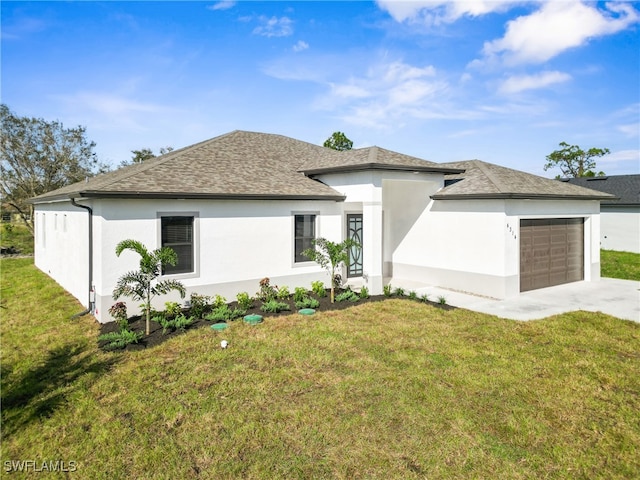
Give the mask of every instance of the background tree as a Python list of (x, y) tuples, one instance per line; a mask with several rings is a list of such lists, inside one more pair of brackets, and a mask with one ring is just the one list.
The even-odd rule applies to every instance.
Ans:
[(113, 298), (117, 300), (122, 296), (127, 296), (136, 301), (145, 301), (146, 335), (150, 335), (150, 311), (152, 298), (158, 295), (166, 294), (173, 290), (179, 291), (181, 298), (185, 297), (186, 291), (184, 285), (179, 281), (169, 279), (158, 281), (158, 277), (162, 274), (163, 267), (167, 265), (173, 266), (177, 264), (178, 258), (176, 252), (167, 246), (150, 252), (141, 242), (134, 240), (128, 239), (120, 242), (116, 247), (115, 251), (118, 258), (124, 250), (132, 250), (140, 255), (139, 270), (129, 272), (120, 277), (112, 294)]
[(561, 170), (563, 177), (588, 177), (597, 175), (599, 176), (606, 175), (601, 171), (595, 174), (596, 164), (595, 159), (610, 153), (609, 149), (591, 148), (585, 151), (576, 145), (570, 145), (562, 141), (559, 145), (563, 148), (553, 152), (546, 157), (547, 162), (544, 166), (545, 171), (551, 168), (557, 167)]
[[(151, 148), (144, 148), (140, 150), (132, 150), (131, 152), (133, 155), (131, 160), (125, 160), (120, 163), (119, 167), (122, 167), (131, 165), (141, 163), (145, 161), (156, 157)], [(166, 147), (161, 147), (159, 151), (159, 155), (163, 155), (172, 151), (174, 147), (168, 146)]]
[(336, 131), (324, 142), (323, 146), (329, 148), (340, 151), (351, 150), (353, 146), (353, 142), (345, 136), (343, 132)]
[(361, 248), (360, 244), (351, 239), (346, 239), (340, 243), (336, 243), (321, 237), (313, 240), (313, 247), (303, 251), (302, 254), (317, 263), (329, 273), (331, 278), (331, 294), (330, 301), (334, 304), (335, 294), (335, 278), (337, 268), (343, 263), (347, 262), (349, 249), (354, 248)]
[(33, 234), (33, 206), (26, 203), (27, 199), (76, 182), (108, 170), (107, 165), (100, 164), (93, 150), (96, 145), (85, 138), (86, 127), (65, 128), (59, 120), (50, 122), (40, 118), (18, 117), (3, 103), (0, 107), (1, 136), (0, 141), (0, 184), (3, 203), (18, 213)]

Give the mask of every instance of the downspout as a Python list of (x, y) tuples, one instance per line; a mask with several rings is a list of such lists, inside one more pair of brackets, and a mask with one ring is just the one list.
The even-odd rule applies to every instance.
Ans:
[(94, 307), (95, 299), (95, 294), (93, 286), (93, 211), (91, 207), (76, 203), (75, 199), (71, 197), (71, 203), (73, 206), (87, 210), (88, 214), (88, 283), (89, 287), (88, 300), (88, 309), (73, 315), (71, 318), (74, 319), (81, 317), (92, 312)]

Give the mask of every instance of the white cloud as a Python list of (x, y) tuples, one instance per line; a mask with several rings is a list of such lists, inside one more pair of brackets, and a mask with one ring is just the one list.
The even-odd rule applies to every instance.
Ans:
[(332, 94), (337, 97), (344, 98), (366, 98), (371, 96), (372, 92), (360, 86), (349, 84), (344, 85), (331, 85), (332, 89)]
[(640, 123), (629, 123), (631, 124), (620, 125), (616, 128), (626, 136), (633, 138), (634, 137), (639, 137), (640, 135)]
[(407, 64), (401, 61), (379, 63), (369, 68), (363, 76), (353, 76), (346, 81), (331, 83), (329, 93), (315, 103), (317, 108), (339, 111), (345, 122), (375, 128), (391, 128), (416, 118), (443, 118), (460, 114), (444, 106), (449, 92), (449, 84), (443, 79), (437, 78), (436, 70), (432, 66), (418, 67)]
[(630, 4), (614, 3), (605, 3), (605, 9), (600, 9), (595, 5), (588, 5), (576, 0), (570, 1), (551, 1), (544, 3), (540, 9), (529, 15), (521, 16), (507, 23), (506, 34), (502, 38), (485, 43), (483, 50), (484, 55), (488, 59), (498, 56), (508, 64), (542, 63), (569, 49), (583, 45), (593, 38), (618, 32), (639, 21), (640, 15)]
[(261, 15), (257, 20), (261, 23), (253, 31), (254, 34), (268, 37), (283, 37), (293, 35), (293, 24), (292, 20), (285, 16), (279, 18), (274, 16), (270, 18)]
[(300, 52), (305, 50), (309, 48), (309, 44), (307, 42), (300, 40), (293, 46), (293, 51), (296, 52)]
[(166, 113), (170, 110), (166, 107), (151, 103), (146, 103), (131, 99), (119, 94), (99, 92), (82, 91), (73, 94), (63, 95), (57, 95), (53, 97), (63, 103), (63, 110), (74, 112), (75, 116), (89, 117), (94, 116), (95, 120), (90, 123), (101, 128), (115, 126), (139, 130), (143, 130), (149, 114)]
[(544, 88), (554, 84), (566, 82), (573, 78), (568, 74), (557, 71), (547, 71), (532, 75), (518, 75), (512, 76), (503, 82), (499, 88), (500, 93), (507, 94), (519, 93), (526, 90), (530, 90)]
[(433, 25), (444, 23), (452, 23), (464, 16), (476, 17), (494, 12), (501, 12), (507, 10), (512, 6), (524, 2), (516, 0), (468, 0), (464, 1), (456, 0), (451, 1), (439, 0), (377, 0), (378, 7), (388, 12), (397, 22), (418, 22)]
[(615, 151), (599, 159), (597, 163), (616, 163), (632, 161), (638, 162), (635, 164), (640, 167), (640, 150), (623, 150)]
[(218, 2), (217, 1), (214, 5), (208, 6), (207, 5), (207, 9), (216, 11), (217, 10), (227, 10), (232, 8), (236, 5), (237, 1), (223, 0)]

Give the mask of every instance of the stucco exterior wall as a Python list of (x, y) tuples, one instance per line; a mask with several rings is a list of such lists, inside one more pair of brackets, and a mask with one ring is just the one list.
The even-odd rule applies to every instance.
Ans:
[[(312, 262), (294, 263), (294, 214), (316, 214), (316, 236), (340, 242), (346, 235), (346, 214), (363, 213), (363, 282), (373, 295), (381, 293), (386, 277), (393, 277), (394, 286), (401, 286), (403, 281), (412, 281), (499, 298), (519, 295), (520, 250), (519, 239), (520, 219), (584, 217), (584, 280), (597, 280), (600, 275), (600, 218), (598, 201), (489, 200), (431, 200), (430, 196), (443, 186), (442, 174), (417, 174), (406, 172), (367, 171), (327, 175), (320, 179), (346, 195), (346, 202), (323, 201), (151, 200), (104, 199), (81, 202), (93, 207), (93, 274), (95, 290), (95, 317), (102, 322), (111, 321), (107, 311), (114, 301), (111, 294), (122, 273), (138, 269), (138, 254), (126, 251), (118, 258), (115, 254), (116, 244), (127, 238), (139, 240), (150, 250), (161, 246), (161, 217), (165, 215), (189, 215), (194, 217), (195, 272), (170, 276), (183, 282), (189, 294), (193, 292), (208, 295), (220, 294), (231, 300), (242, 290), (254, 295), (261, 277), (270, 277), (272, 284), (309, 287), (312, 280), (330, 281), (326, 272)], [(35, 265), (47, 273), (87, 307), (89, 294), (87, 212), (66, 202), (36, 205)], [(156, 299), (153, 305), (161, 309), (165, 301), (180, 299), (175, 294)], [(131, 314), (136, 313), (139, 302), (125, 299)]]
[(640, 253), (640, 206), (630, 207), (603, 206), (601, 208), (601, 247), (604, 249)]
[[(160, 216), (164, 214), (194, 214), (195, 273), (170, 276), (179, 280), (187, 287), (187, 299), (191, 292), (208, 295), (221, 294), (231, 301), (239, 291), (246, 291), (252, 295), (259, 290), (259, 279), (269, 276), (272, 284), (309, 287), (312, 280), (323, 280), (328, 286), (328, 275), (313, 262), (294, 263), (294, 213), (316, 213), (316, 234), (338, 242), (342, 237), (342, 202), (324, 201), (215, 201), (137, 200), (104, 200), (93, 201), (94, 252), (99, 252), (94, 255), (95, 315), (100, 322), (112, 321), (107, 311), (114, 302), (111, 294), (119, 277), (124, 273), (138, 268), (139, 255), (129, 251), (123, 252), (119, 258), (115, 254), (116, 245), (122, 240), (129, 238), (139, 240), (150, 250), (161, 247)], [(47, 230), (46, 247), (36, 242), (36, 265), (51, 276), (83, 303), (87, 303), (87, 250), (86, 211), (72, 207), (68, 204), (37, 205), (36, 210), (45, 218)], [(51, 226), (52, 218), (68, 210), (67, 236), (58, 240)], [(154, 305), (160, 309), (166, 301), (180, 299), (176, 293), (155, 300)], [(126, 301), (130, 313), (135, 313), (139, 304), (129, 299), (121, 299)]]
[[(335, 173), (322, 175), (317, 178), (346, 196), (342, 224), (344, 230), (346, 223), (346, 213), (363, 213), (363, 273), (362, 284), (366, 286), (372, 294), (382, 294), (385, 277), (390, 276), (393, 247), (424, 208), (425, 200), (428, 196), (443, 186), (444, 178), (443, 174), (437, 173), (402, 171), (370, 170), (366, 171)], [(346, 239), (346, 231), (342, 236)]]
[[(101, 311), (112, 304), (111, 292), (120, 275), (126, 271), (137, 268), (137, 255), (126, 251), (118, 258), (114, 254), (117, 243), (126, 238), (134, 238), (141, 241), (149, 248), (159, 248), (161, 241), (159, 216), (169, 214), (192, 214), (196, 217), (194, 227), (196, 273), (170, 276), (183, 282), (188, 291), (208, 295), (221, 294), (231, 301), (238, 292), (246, 291), (252, 295), (259, 290), (259, 280), (268, 276), (275, 285), (287, 285), (291, 290), (298, 286), (310, 287), (310, 281), (321, 280), (328, 284), (328, 275), (313, 262), (294, 263), (294, 214), (316, 214), (316, 234), (339, 242), (342, 232), (341, 217), (342, 207), (340, 202), (326, 201), (144, 201), (109, 200), (101, 202), (97, 212), (99, 226), (97, 233), (104, 259), (95, 269), (101, 281), (97, 289), (97, 317), (104, 321)], [(176, 294), (158, 299), (159, 307), (167, 300), (179, 300)]]
[(88, 228), (89, 216), (86, 210), (75, 207), (69, 202), (58, 202), (49, 204), (37, 205), (35, 209), (35, 217), (34, 262), (36, 267), (48, 274), (66, 290), (79, 300), (85, 308), (89, 307), (89, 292), (90, 288), (88, 270), (89, 261), (88, 257), (89, 251)]
[(392, 256), (393, 279), (401, 284), (403, 280), (434, 285), (497, 298), (505, 298), (519, 294), (520, 249), (519, 238), (520, 218), (561, 218), (580, 217), (585, 218), (584, 233), (584, 264), (585, 280), (597, 280), (599, 276), (599, 206), (597, 201), (487, 200), (466, 200), (444, 201), (431, 201), (412, 227), (394, 249)]

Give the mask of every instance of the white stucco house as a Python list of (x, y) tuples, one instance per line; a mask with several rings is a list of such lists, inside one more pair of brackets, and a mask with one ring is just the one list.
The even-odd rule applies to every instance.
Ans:
[(602, 249), (640, 253), (640, 174), (632, 174), (628, 175), (620, 175), (563, 179), (562, 181), (615, 195), (615, 197), (601, 201), (601, 236), (600, 240)]
[(118, 258), (114, 249), (121, 240), (130, 238), (141, 241), (150, 249), (171, 245), (181, 259), (175, 268), (166, 269), (165, 275), (181, 280), (190, 292), (234, 298), (239, 291), (257, 292), (259, 279), (267, 276), (277, 285), (310, 287), (311, 280), (329, 281), (326, 272), (300, 254), (317, 236), (339, 241), (348, 237), (358, 240), (363, 249), (353, 251), (342, 277), (353, 283), (367, 286), (372, 294), (382, 293), (383, 285), (433, 285), (499, 298), (518, 295), (523, 291), (579, 280), (599, 280), (600, 201), (611, 195), (475, 160), (442, 165), (376, 147), (340, 152), (279, 135), (235, 131), (138, 164), (100, 175), (35, 198), (35, 264), (86, 305), (100, 322), (111, 321), (107, 311), (114, 302), (111, 293), (120, 275), (139, 266), (137, 255), (126, 251)]

